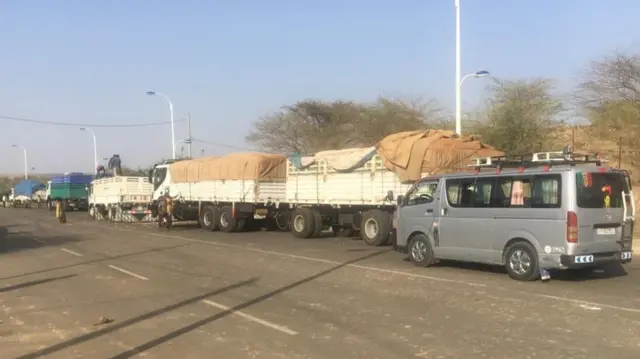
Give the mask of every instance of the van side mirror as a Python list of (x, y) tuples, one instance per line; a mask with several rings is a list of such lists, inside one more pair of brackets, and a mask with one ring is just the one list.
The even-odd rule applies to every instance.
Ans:
[(386, 197), (385, 198), (386, 201), (393, 201), (394, 197), (394, 192), (391, 190), (390, 189), (387, 193)]
[(397, 206), (402, 206), (403, 202), (404, 202), (404, 198), (403, 195), (398, 195), (396, 200)]

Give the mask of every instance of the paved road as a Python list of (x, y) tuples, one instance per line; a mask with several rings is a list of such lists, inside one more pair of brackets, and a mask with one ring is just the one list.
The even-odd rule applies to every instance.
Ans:
[(195, 228), (177, 227), (170, 232), (160, 232), (148, 225), (131, 225), (91, 222), (82, 214), (71, 214), (67, 225), (56, 224), (51, 213), (43, 210), (0, 209), (0, 234), (3, 251), (0, 255), (0, 332), (1, 358), (215, 358), (464, 358), (640, 358), (640, 265), (633, 264), (584, 277), (563, 275), (547, 283), (517, 283), (495, 268), (447, 264), (427, 269), (412, 266), (388, 248), (372, 248), (354, 240), (333, 238), (302, 240), (277, 232), (242, 233), (238, 234), (207, 233)]

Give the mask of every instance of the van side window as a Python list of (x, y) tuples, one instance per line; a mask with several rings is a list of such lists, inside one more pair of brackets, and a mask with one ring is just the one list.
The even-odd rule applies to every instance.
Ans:
[(465, 178), (463, 179), (454, 179), (446, 181), (447, 199), (449, 203), (452, 207), (474, 207), (475, 189), (475, 179), (471, 178)]
[(531, 208), (559, 208), (561, 204), (561, 188), (560, 184), (561, 180), (561, 175), (538, 175), (534, 176), (532, 196), (531, 197)]
[(528, 207), (530, 203), (531, 197), (531, 184), (529, 178), (519, 178), (517, 177), (513, 179), (511, 186), (511, 196), (510, 207)]
[(475, 183), (475, 187), (474, 200), (473, 207), (490, 207), (491, 205), (492, 192), (496, 178), (492, 177), (493, 178), (480, 178), (476, 179)]
[(512, 188), (513, 178), (507, 177), (499, 177), (497, 183), (497, 187), (494, 193), (492, 204), (492, 207), (502, 208), (506, 208), (510, 207)]
[(408, 194), (407, 197), (407, 205), (415, 205), (428, 203), (432, 202), (435, 196), (436, 191), (438, 182), (436, 181), (423, 181), (416, 184)]

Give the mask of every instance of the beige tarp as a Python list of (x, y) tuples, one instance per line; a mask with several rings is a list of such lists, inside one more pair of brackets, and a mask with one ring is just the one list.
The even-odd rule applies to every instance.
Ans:
[(286, 181), (286, 157), (281, 155), (260, 153), (237, 153), (219, 157), (206, 157), (190, 160), (181, 161), (170, 165), (170, 170), (172, 181), (177, 183), (207, 181), (218, 180), (239, 180), (243, 179), (250, 180)]
[(475, 139), (471, 136), (463, 137), (455, 137), (453, 131), (431, 130), (424, 131), (412, 131), (393, 134), (386, 137), (377, 144), (378, 154), (383, 160), (385, 167), (393, 171), (400, 177), (401, 181), (414, 181), (420, 179), (423, 173), (430, 174), (435, 174), (451, 172), (471, 164), (473, 158), (504, 155), (504, 153)]

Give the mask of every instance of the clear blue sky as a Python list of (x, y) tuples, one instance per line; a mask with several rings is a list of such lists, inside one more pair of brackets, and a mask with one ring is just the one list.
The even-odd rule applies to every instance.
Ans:
[[(304, 98), (372, 100), (379, 95), (437, 97), (448, 109), (454, 106), (454, 55), (455, 23), (454, 0), (339, 1), (247, 0), (207, 1), (119, 0), (99, 1), (77, 0), (4, 0), (0, 2), (0, 115), (79, 123), (143, 123), (169, 120), (168, 106), (162, 98), (143, 95), (148, 90), (164, 92), (174, 101), (176, 118), (184, 118), (190, 110), (194, 137), (224, 144), (246, 147), (243, 139), (253, 119)], [(484, 68), (501, 78), (544, 76), (556, 78), (564, 91), (570, 89), (576, 78), (576, 71), (594, 59), (616, 49), (635, 47), (640, 28), (640, 1), (550, 0), (526, 1), (502, 0), (462, 0), (462, 57), (464, 73)], [(21, 123), (0, 119), (3, 128), (0, 143), (0, 172), (20, 173), (23, 168), (21, 152), (10, 145), (17, 142), (29, 149), (29, 163), (39, 172), (92, 170), (93, 157), (91, 136), (74, 128)], [(118, 152), (127, 166), (146, 165), (171, 153), (169, 126), (126, 129), (96, 129), (100, 158)], [(466, 109), (478, 106), (484, 87), (483, 80), (465, 82), (463, 97)], [(212, 145), (193, 145), (198, 154), (203, 147), (208, 155), (227, 153), (231, 149)], [(186, 138), (186, 124), (177, 123), (177, 139)]]

